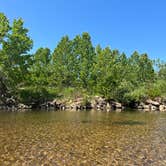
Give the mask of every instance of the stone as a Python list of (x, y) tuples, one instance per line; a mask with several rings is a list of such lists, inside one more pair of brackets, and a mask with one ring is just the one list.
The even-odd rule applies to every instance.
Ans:
[(18, 109), (30, 109), (30, 107), (24, 104), (20, 103), (18, 105)]
[(153, 105), (151, 107), (150, 105), (151, 111), (157, 111), (158, 109), (159, 108)]
[(141, 109), (140, 110), (144, 108), (142, 105), (139, 105), (138, 104), (137, 109)]
[(144, 104), (143, 109), (145, 109), (148, 110), (146, 109), (150, 110), (150, 105), (145, 105)]
[(6, 99), (6, 103), (8, 106), (12, 106), (15, 105), (16, 102), (14, 98), (10, 97), (12, 98), (8, 98)]
[(98, 110), (106, 110), (108, 105), (107, 104), (106, 100), (104, 98), (97, 96), (95, 96), (91, 102), (91, 107)]
[(159, 111), (164, 112), (166, 111), (166, 106), (164, 105), (160, 105), (159, 107)]
[(115, 104), (116, 108), (122, 108), (122, 104), (117, 102)]
[(112, 101), (111, 104), (112, 108), (115, 109), (122, 109), (122, 104), (121, 103)]
[(159, 102), (151, 100), (152, 99), (150, 99), (146, 100), (147, 105), (148, 104), (151, 104), (155, 106), (159, 106), (161, 104)]

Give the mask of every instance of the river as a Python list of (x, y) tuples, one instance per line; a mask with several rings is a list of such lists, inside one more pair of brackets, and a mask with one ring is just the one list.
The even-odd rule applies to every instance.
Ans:
[(58, 111), (54, 112), (40, 111), (34, 111), (32, 112), (18, 113), (0, 112), (0, 165), (33, 166), (43, 165), (47, 166), (51, 165), (58, 166), (95, 166), (100, 165), (107, 166), (118, 165), (121, 166), (126, 165), (166, 166), (166, 113), (146, 113), (135, 111), (117, 112), (75, 111)]

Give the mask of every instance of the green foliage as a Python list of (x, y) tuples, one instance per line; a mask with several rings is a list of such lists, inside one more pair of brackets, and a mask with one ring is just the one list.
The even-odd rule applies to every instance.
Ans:
[(31, 103), (38, 105), (50, 100), (51, 100), (55, 99), (53, 98), (56, 97), (56, 93), (53, 91), (51, 91), (47, 89), (46, 88), (41, 86), (40, 87), (36, 87), (32, 86), (34, 87), (28, 87), (20, 89), (19, 90), (19, 98), (20, 102), (28, 104), (33, 104)]
[(131, 102), (135, 101), (136, 102), (143, 101), (148, 98), (147, 91), (144, 85), (141, 86), (136, 88), (132, 91), (130, 91), (130, 92), (125, 94), (125, 98), (127, 102)]
[(166, 63), (163, 62), (158, 64), (159, 69), (158, 76), (159, 78), (166, 81)]
[(76, 77), (77, 64), (77, 60), (74, 56), (72, 50), (72, 42), (73, 41), (69, 40), (68, 36), (66, 36), (62, 38), (60, 42), (59, 42), (52, 55), (52, 59), (53, 63), (52, 67), (53, 73), (52, 78), (53, 76), (53, 84), (60, 87), (69, 87), (75, 84), (76, 79), (77, 75)]
[(92, 44), (90, 35), (87, 33), (83, 33), (82, 36), (76, 36), (76, 38), (74, 40), (74, 53), (76, 58), (77, 58), (78, 63), (77, 74), (78, 72), (77, 77), (78, 83), (81, 87), (86, 89), (90, 89), (89, 84), (89, 83), (91, 79), (92, 69), (94, 61), (95, 56), (95, 52), (94, 48)]
[(76, 100), (78, 98), (84, 98), (82, 99), (88, 98), (89, 94), (85, 89), (77, 87), (73, 88), (74, 87), (70, 87), (66, 88), (59, 89), (56, 91), (59, 95), (59, 98), (63, 99), (63, 98), (67, 99), (71, 100), (69, 99)]
[(9, 22), (6, 16), (2, 13), (0, 13), (0, 44), (2, 42), (4, 37), (5, 37), (7, 33), (10, 29)]
[(1, 66), (3, 71), (5, 71), (6, 75), (7, 79), (8, 77), (8, 82), (10, 82), (10, 86), (13, 86), (13, 88), (17, 86), (24, 81), (26, 73), (27, 73), (27, 61), (29, 57), (30, 56), (26, 53), (32, 48), (32, 41), (28, 35), (27, 36), (28, 30), (29, 29), (24, 28), (23, 25), (24, 23), (22, 19), (14, 20), (12, 25), (10, 26), (8, 21), (4, 15), (0, 14), (1, 18), (3, 21), (1, 25), (0, 24), (1, 37), (5, 37), (5, 39), (1, 41), (2, 47), (2, 49), (0, 51), (0, 58), (3, 62)]
[(152, 98), (159, 97), (157, 96), (164, 97), (166, 96), (166, 81), (164, 80), (157, 80), (156, 82), (151, 85), (152, 86), (147, 87), (147, 92), (148, 96), (150, 96)]
[(10, 88), (10, 91), (16, 93), (22, 102), (39, 102), (39, 103), (57, 96), (65, 98), (83, 98), (85, 103), (89, 101), (89, 96), (98, 95), (106, 98), (107, 99), (113, 99), (125, 103), (144, 100), (147, 98), (153, 98), (159, 96), (166, 96), (166, 63), (158, 63), (158, 70), (154, 71), (154, 64), (147, 54), (140, 54), (136, 51), (129, 57), (117, 50), (111, 50), (109, 47), (103, 48), (99, 45), (95, 48), (92, 43), (90, 35), (85, 31), (82, 35), (78, 35), (73, 39), (71, 39), (67, 36), (62, 37), (52, 54), (49, 48), (39, 48), (35, 53), (31, 55), (28, 52), (32, 49), (33, 42), (28, 35), (28, 29), (24, 27), (24, 21), (21, 19), (14, 20), (11, 26), (6, 16), (2, 13), (0, 13), (0, 87), (4, 87), (7, 92)]
[(146, 100), (144, 99), (152, 98), (152, 99), (156, 97), (165, 97), (166, 95), (166, 82), (163, 80), (158, 80), (153, 83), (143, 84), (140, 86), (136, 88), (132, 91), (131, 92), (126, 94), (126, 96), (125, 96), (128, 102), (133, 101), (138, 101), (136, 102), (142, 101)]
[(26, 79), (26, 84), (30, 86), (34, 85), (35, 86), (48, 86), (50, 81), (49, 78), (51, 74), (50, 66), (50, 62), (51, 58), (50, 51), (48, 48), (39, 48), (33, 56), (31, 56), (31, 60), (30, 61), (31, 65), (29, 67), (28, 73)]

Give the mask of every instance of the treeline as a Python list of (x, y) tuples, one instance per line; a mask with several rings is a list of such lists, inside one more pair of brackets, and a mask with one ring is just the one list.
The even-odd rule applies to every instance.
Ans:
[(74, 39), (70, 39), (67, 35), (62, 38), (52, 53), (49, 48), (40, 48), (33, 54), (28, 53), (32, 49), (33, 43), (32, 39), (28, 35), (28, 29), (24, 28), (24, 23), (22, 19), (15, 19), (10, 25), (9, 21), (3, 13), (0, 13), (0, 84), (1, 102), (5, 100), (5, 97), (14, 96), (18, 100), (25, 103), (32, 102), (41, 102), (55, 98), (62, 97), (92, 96), (97, 95), (101, 96), (107, 99), (113, 99), (125, 103), (129, 103), (159, 96), (166, 96), (166, 62), (152, 61), (147, 54), (140, 54), (135, 51), (130, 57), (125, 55), (125, 53), (121, 53), (117, 50), (113, 50), (109, 47), (103, 48), (99, 45), (95, 47), (92, 43), (90, 35), (86, 32), (81, 35), (77, 35)]

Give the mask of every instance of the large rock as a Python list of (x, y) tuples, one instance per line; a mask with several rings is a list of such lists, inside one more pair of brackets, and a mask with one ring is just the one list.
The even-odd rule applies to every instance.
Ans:
[(116, 108), (117, 109), (121, 109), (122, 108), (122, 104), (117, 102), (114, 103), (114, 104)]
[(160, 105), (159, 107), (159, 111), (164, 112), (166, 111), (166, 106), (164, 105)]
[(113, 101), (110, 102), (110, 103), (112, 107), (113, 110), (120, 109), (124, 108), (123, 107), (121, 103)]
[(142, 101), (139, 105), (138, 104), (136, 108), (140, 110), (144, 109), (144, 105), (145, 105)]
[(106, 100), (104, 98), (97, 96), (95, 96), (92, 100), (91, 102), (92, 108), (99, 110), (106, 110), (107, 108), (108, 107), (109, 107)]
[(51, 103), (54, 108), (56, 109), (65, 110), (66, 108), (66, 102), (65, 104), (66, 101), (54, 99)]
[(30, 109), (31, 107), (21, 103), (19, 103), (17, 107), (19, 109)]
[(145, 105), (144, 104), (143, 109), (149, 109), (150, 111), (150, 105)]
[(142, 110), (145, 111), (163, 111), (161, 112), (166, 111), (166, 105), (163, 104), (161, 98), (157, 97), (159, 98), (155, 98), (155, 101), (154, 101), (150, 99), (146, 100), (144, 104), (142, 101), (142, 104), (141, 102), (137, 108)]
[(158, 106), (159, 108), (160, 103), (156, 101), (154, 101), (150, 99), (146, 100), (147, 105), (148, 104), (151, 104), (155, 106)]
[(6, 101), (6, 105), (10, 107), (10, 106), (14, 106), (16, 103), (15, 99), (11, 97), (12, 98), (7, 98)]
[(77, 98), (74, 100), (67, 101), (65, 104), (67, 109), (78, 110), (91, 109), (92, 107), (91, 103), (86, 99), (81, 97), (79, 98)]
[(158, 106), (150, 105), (150, 110), (153, 111), (158, 111), (159, 110)]

